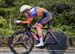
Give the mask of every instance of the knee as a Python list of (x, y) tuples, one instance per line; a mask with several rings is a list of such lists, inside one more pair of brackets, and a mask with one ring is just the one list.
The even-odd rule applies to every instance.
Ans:
[(37, 24), (36, 27), (37, 29), (41, 29), (43, 26), (41, 24)]

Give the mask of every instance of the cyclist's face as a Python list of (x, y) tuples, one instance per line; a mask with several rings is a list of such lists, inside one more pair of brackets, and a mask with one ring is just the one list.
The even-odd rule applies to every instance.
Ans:
[(26, 14), (29, 13), (29, 10), (27, 10), (23, 12), (24, 15), (28, 15)]
[(26, 12), (24, 14), (25, 16), (29, 16), (27, 15), (30, 13)]
[(27, 16), (27, 13), (24, 13), (25, 16)]

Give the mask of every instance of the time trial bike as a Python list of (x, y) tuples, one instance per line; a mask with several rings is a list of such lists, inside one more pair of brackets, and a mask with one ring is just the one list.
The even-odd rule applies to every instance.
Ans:
[[(35, 43), (37, 44), (39, 42), (39, 36), (35, 34), (35, 32), (33, 32), (33, 29), (36, 29), (36, 28), (28, 25), (21, 25), (24, 26), (25, 29), (24, 30), (16, 31), (16, 32), (14, 32), (9, 39), (8, 43), (9, 47), (14, 54), (27, 54), (30, 53), (32, 50), (33, 49)], [(50, 23), (49, 22), (47, 28), (42, 28), (42, 29), (45, 29), (46, 31), (45, 34), (42, 35), (44, 36), (43, 42), (44, 41), (44, 46), (38, 48), (44, 48), (46, 47), (49, 48), (50, 47), (50, 45), (55, 45), (58, 44), (59, 42), (58, 43), (57, 34), (58, 36), (62, 36), (63, 33), (62, 32), (52, 31), (50, 30)], [(21, 49), (21, 48), (24, 48), (24, 49)], [(34, 40), (36, 40), (34, 41)], [(34, 43), (34, 42), (36, 42)], [(61, 37), (62, 38), (62, 37)], [(22, 50), (22, 51), (21, 51)]]

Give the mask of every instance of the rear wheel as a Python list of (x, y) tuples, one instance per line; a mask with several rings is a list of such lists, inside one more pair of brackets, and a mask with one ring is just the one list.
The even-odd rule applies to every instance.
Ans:
[[(50, 54), (63, 54), (68, 47), (67, 42), (67, 36), (62, 32), (59, 31), (55, 31), (53, 32), (55, 36), (57, 39), (57, 44), (53, 45), (48, 45), (47, 48), (49, 50)], [(51, 39), (50, 39), (49, 37), (50, 40), (47, 41), (54, 42), (51, 37)]]
[(14, 54), (29, 54), (27, 53), (31, 52), (32, 48), (33, 50), (34, 42), (30, 32), (28, 31), (21, 30), (21, 31), (16, 32), (12, 34), (8, 42), (9, 46), (9, 47)]

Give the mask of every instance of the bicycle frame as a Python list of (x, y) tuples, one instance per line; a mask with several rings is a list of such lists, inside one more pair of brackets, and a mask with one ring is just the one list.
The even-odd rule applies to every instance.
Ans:
[[(25, 30), (27, 30), (28, 31), (31, 32), (32, 36), (38, 42), (39, 42), (39, 39), (38, 36), (35, 34), (35, 32), (33, 32), (31, 29), (36, 29), (35, 27), (31, 27), (31, 26), (24, 25)], [(45, 29), (48, 32), (44, 35), (44, 41), (47, 35), (49, 33), (51, 37), (54, 39), (55, 42), (54, 44), (57, 44), (58, 41), (57, 39), (53, 33), (50, 29), (49, 27), (50, 25), (48, 25), (48, 28), (42, 28), (42, 29)], [(53, 43), (52, 43), (53, 44)], [(50, 45), (51, 45), (51, 44)]]
[[(44, 29), (48, 32), (44, 35), (44, 40), (49, 32), (50, 34), (55, 41), (55, 45), (57, 43), (57, 39), (54, 34), (50, 31), (50, 28), (41, 28)], [(40, 40), (36, 34), (34, 34), (36, 33), (32, 31), (31, 28), (30, 29), (29, 29), (31, 33), (33, 38), (38, 42), (40, 41)], [(32, 29), (36, 29), (34, 28), (32, 28)]]

